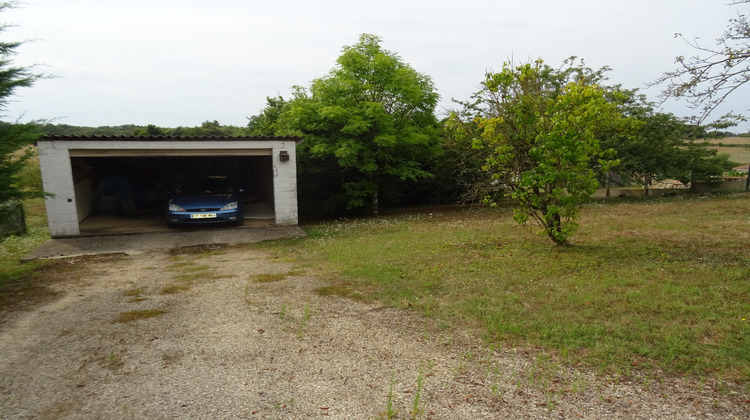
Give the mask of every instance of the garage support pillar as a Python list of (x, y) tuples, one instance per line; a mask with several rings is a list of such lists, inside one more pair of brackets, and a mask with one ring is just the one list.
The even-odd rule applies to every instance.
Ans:
[(58, 149), (54, 142), (40, 142), (38, 145), (40, 165), (43, 169), (42, 174), (43, 188), (45, 192), (52, 192), (54, 196), (46, 198), (45, 202), (48, 218), (50, 236), (54, 238), (59, 237), (76, 236), (80, 234), (75, 191), (70, 157), (68, 148)]
[(275, 222), (276, 226), (296, 226), (298, 222), (297, 186), (296, 165), (296, 156), (295, 143), (289, 142), (292, 146), (287, 148), (285, 142), (274, 148), (273, 156), (274, 174), (273, 182), (274, 200)]

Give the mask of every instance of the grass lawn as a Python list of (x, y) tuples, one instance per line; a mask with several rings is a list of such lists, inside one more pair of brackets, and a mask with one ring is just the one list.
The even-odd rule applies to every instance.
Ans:
[(628, 374), (633, 370), (750, 381), (750, 195), (692, 196), (622, 202), (592, 203), (583, 209), (580, 229), (566, 248), (553, 245), (545, 236), (537, 236), (532, 227), (522, 227), (512, 222), (510, 209), (477, 209), (439, 208), (362, 220), (346, 220), (305, 226), (309, 237), (261, 245), (305, 264), (330, 280), (330, 284), (318, 292), (379, 301), (419, 312), (430, 318), (439, 329), (473, 328), (491, 344), (539, 350), (565, 363), (587, 365), (603, 371)]

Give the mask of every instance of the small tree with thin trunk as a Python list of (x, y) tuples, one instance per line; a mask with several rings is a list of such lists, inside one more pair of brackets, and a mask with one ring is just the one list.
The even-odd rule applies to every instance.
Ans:
[(611, 159), (612, 151), (601, 150), (597, 134), (610, 129), (627, 129), (627, 121), (599, 87), (574, 73), (556, 70), (538, 61), (517, 66), (507, 62), (500, 72), (487, 74), (479, 96), (484, 106), (484, 115), (475, 117), (481, 128), (481, 134), (475, 141), (476, 148), (490, 148), (484, 167), (518, 204), (513, 218), (521, 224), (531, 219), (556, 244), (566, 244), (569, 237), (576, 231), (580, 205), (599, 187), (596, 171), (605, 172), (618, 161)]

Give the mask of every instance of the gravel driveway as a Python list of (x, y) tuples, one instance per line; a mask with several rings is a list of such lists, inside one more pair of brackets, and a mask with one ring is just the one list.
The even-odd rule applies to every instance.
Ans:
[(3, 315), (0, 325), (0, 418), (82, 419), (258, 418), (281, 419), (318, 417), (368, 419), (378, 418), (475, 419), (522, 418), (578, 419), (637, 418), (641, 419), (750, 418), (748, 394), (736, 389), (676, 379), (639, 378), (630, 380), (598, 377), (586, 372), (564, 370), (558, 363), (522, 352), (488, 348), (470, 333), (446, 329), (407, 312), (318, 293), (326, 281), (310, 270), (276, 259), (250, 245), (210, 245), (173, 251), (147, 251), (126, 255), (69, 258), (57, 264), (50, 287), (59, 292), (52, 301)]

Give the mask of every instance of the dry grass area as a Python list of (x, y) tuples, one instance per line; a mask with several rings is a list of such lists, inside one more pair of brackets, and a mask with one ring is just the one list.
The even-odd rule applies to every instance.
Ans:
[(119, 322), (131, 322), (144, 319), (152, 318), (163, 314), (165, 312), (159, 309), (158, 309), (145, 309), (141, 310), (136, 310), (123, 312), (118, 315), (117, 320)]
[(726, 137), (728, 138), (714, 139), (709, 142), (714, 145), (718, 153), (724, 153), (730, 156), (729, 160), (741, 164), (745, 164), (750, 163), (750, 137)]
[(717, 146), (716, 148), (718, 153), (724, 153), (730, 156), (729, 161), (737, 163), (741, 165), (745, 165), (750, 162), (750, 148), (746, 148), (728, 147)]
[(741, 145), (750, 146), (750, 137), (724, 137), (726, 138), (714, 139), (709, 140), (709, 143), (716, 145), (722, 144), (727, 145)]

